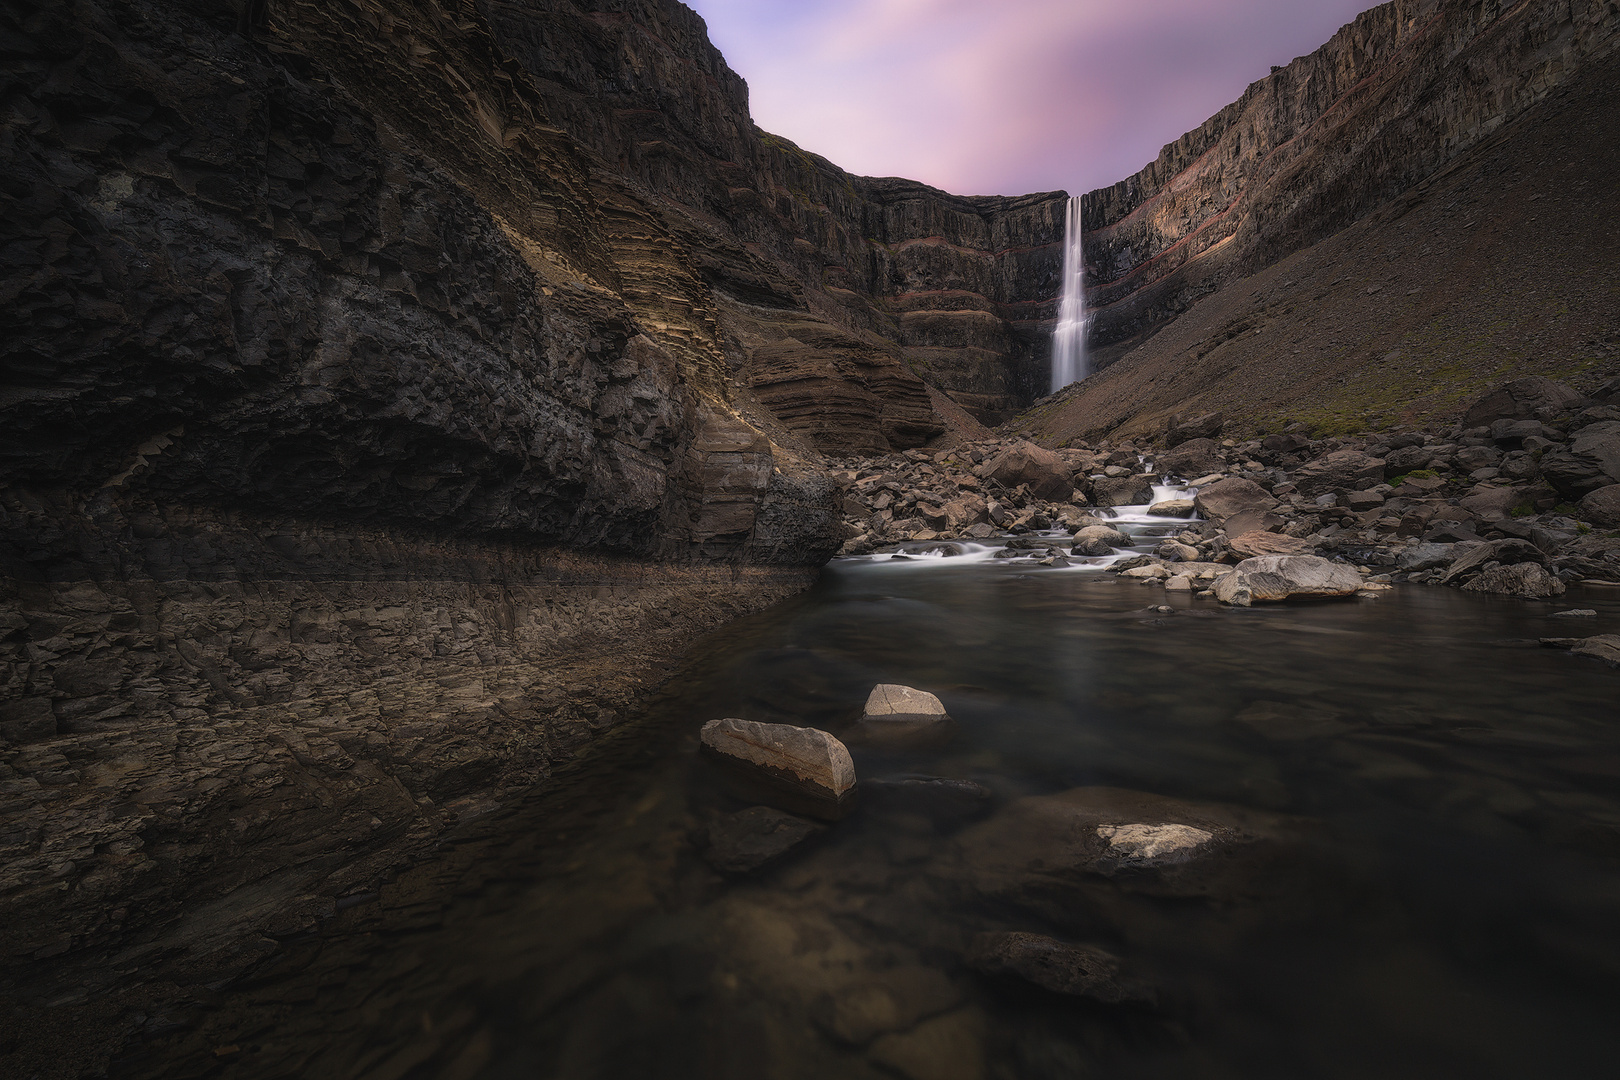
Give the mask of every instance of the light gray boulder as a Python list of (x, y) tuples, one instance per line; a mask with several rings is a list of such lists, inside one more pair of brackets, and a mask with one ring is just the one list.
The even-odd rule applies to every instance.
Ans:
[(1253, 603), (1352, 596), (1362, 587), (1362, 578), (1353, 568), (1315, 556), (1305, 555), (1269, 555), (1246, 559), (1232, 571), (1216, 579), (1211, 587), (1214, 597), (1225, 604), (1247, 607)]
[(721, 769), (728, 786), (738, 797), (829, 820), (838, 820), (853, 809), (858, 788), (854, 764), (844, 743), (829, 733), (818, 729), (726, 718), (708, 721), (701, 730), (702, 749)]

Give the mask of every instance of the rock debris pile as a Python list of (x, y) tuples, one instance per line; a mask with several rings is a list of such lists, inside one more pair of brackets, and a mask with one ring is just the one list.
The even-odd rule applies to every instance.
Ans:
[[(1471, 591), (1529, 598), (1560, 596), (1569, 582), (1620, 584), (1620, 379), (1588, 397), (1552, 380), (1532, 376), (1505, 383), (1474, 400), (1451, 430), (1312, 439), (1299, 427), (1245, 441), (1220, 437), (1226, 425), (1218, 414), (1173, 422), (1159, 447), (1128, 442), (1043, 449), (1026, 441), (998, 439), (843, 463), (845, 556), (900, 551), (906, 542), (942, 541), (941, 554), (952, 555), (951, 540), (1005, 543), (999, 555), (1054, 566), (1113, 557), (1107, 570), (1173, 591), (1206, 591), (1237, 564), (1247, 581), (1229, 580), (1216, 598), (1239, 603), (1297, 595), (1369, 595), (1400, 581), (1448, 585)], [(1132, 536), (1115, 521), (1118, 506), (1144, 507), (1150, 517), (1185, 526), (1172, 535)], [(1193, 498), (1153, 502), (1154, 487), (1174, 479), (1193, 491)], [(1310, 565), (1311, 558), (1333, 560), (1332, 574)], [(1278, 570), (1290, 568), (1294, 585), (1279, 584)], [(1259, 595), (1252, 593), (1257, 575), (1267, 575)]]

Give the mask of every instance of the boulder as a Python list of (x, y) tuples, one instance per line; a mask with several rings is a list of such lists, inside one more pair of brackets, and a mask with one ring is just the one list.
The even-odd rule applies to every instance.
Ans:
[(824, 831), (825, 827), (771, 807), (756, 806), (722, 817), (713, 822), (708, 829), (708, 846), (703, 856), (714, 868), (725, 873), (742, 874), (761, 869), (778, 861), (812, 837)]
[(1457, 505), (1474, 517), (1484, 521), (1493, 521), (1510, 517), (1513, 511), (1526, 503), (1525, 493), (1517, 488), (1480, 485), (1459, 501)]
[(1605, 528), (1620, 529), (1620, 484), (1615, 484), (1589, 491), (1580, 501), (1579, 508), (1584, 519), (1595, 525)]
[(911, 740), (920, 737), (942, 733), (948, 726), (950, 718), (939, 698), (933, 694), (898, 684), (877, 684), (869, 694), (860, 723), (860, 732), (866, 738), (877, 741)]
[(1579, 640), (1572, 650), (1574, 654), (1604, 661), (1611, 666), (1620, 667), (1620, 635), (1598, 635)]
[(1153, 1005), (1157, 999), (1149, 987), (1121, 976), (1121, 961), (1115, 956), (1095, 947), (1065, 942), (1045, 935), (1023, 932), (991, 932), (976, 935), (965, 960), (972, 969), (991, 976), (1013, 976), (1053, 993), (1085, 998), (1105, 1004), (1139, 1003)]
[(1093, 501), (1099, 506), (1143, 505), (1151, 502), (1153, 495), (1152, 490), (1155, 478), (1148, 475), (1125, 475), (1125, 476), (1097, 478), (1093, 482)]
[(1464, 591), (1470, 591), (1534, 599), (1563, 595), (1567, 588), (1560, 579), (1535, 562), (1523, 562), (1517, 564), (1497, 566), (1486, 570), (1462, 587)]
[(1074, 491), (1069, 468), (1058, 455), (1027, 441), (1020, 441), (994, 457), (985, 466), (985, 475), (1010, 490), (1024, 484), (1037, 497), (1048, 501), (1061, 502), (1069, 500)]
[(1246, 511), (1270, 511), (1278, 507), (1278, 501), (1265, 490), (1253, 481), (1238, 477), (1231, 477), (1199, 490), (1194, 501), (1197, 512), (1218, 525), (1223, 525), (1229, 518)]
[(1529, 562), (1545, 565), (1546, 555), (1532, 543), (1519, 538), (1507, 538), (1501, 540), (1471, 544), (1458, 554), (1442, 579), (1442, 583), (1449, 584), (1478, 572), (1488, 563), (1492, 562), (1507, 565)]
[(1384, 479), (1385, 461), (1355, 450), (1340, 450), (1319, 457), (1301, 466), (1290, 474), (1290, 478), (1302, 495), (1312, 497), (1331, 492), (1364, 490), (1377, 485)]
[(1250, 558), (1269, 555), (1298, 555), (1310, 553), (1312, 546), (1308, 541), (1278, 534), (1273, 532), (1256, 530), (1229, 539), (1229, 550), (1245, 558)]
[(701, 730), (702, 750), (722, 768), (722, 774), (735, 794), (753, 801), (766, 802), (779, 808), (828, 820), (839, 820), (853, 809), (858, 787), (852, 759), (843, 743), (830, 734), (818, 729), (727, 718), (708, 721)]
[(1405, 572), (1417, 572), (1444, 567), (1452, 561), (1454, 545), (1439, 543), (1420, 543), (1401, 550), (1396, 557), (1396, 569)]
[(1353, 568), (1315, 556), (1305, 555), (1272, 555), (1245, 559), (1232, 571), (1216, 579), (1211, 586), (1213, 595), (1223, 603), (1248, 607), (1251, 603), (1352, 596), (1362, 587), (1362, 577)]
[(1182, 518), (1191, 517), (1195, 509), (1195, 504), (1193, 500), (1183, 499), (1176, 499), (1161, 502), (1150, 505), (1146, 513), (1151, 516)]
[(1074, 539), (1077, 543), (1086, 541), (1099, 540), (1105, 542), (1113, 548), (1129, 548), (1132, 542), (1129, 536), (1110, 526), (1102, 525), (1090, 525), (1082, 528), (1074, 534)]
[(1580, 498), (1593, 491), (1620, 483), (1620, 422), (1611, 420), (1589, 425), (1575, 432), (1567, 449), (1548, 452), (1540, 460), (1542, 476), (1561, 494), (1570, 498)]
[(1485, 392), (1468, 405), (1463, 413), (1461, 421), (1464, 428), (1487, 426), (1499, 420), (1548, 419), (1580, 409), (1586, 402), (1582, 395), (1565, 385), (1540, 376), (1530, 376), (1509, 381)]
[(1198, 477), (1223, 470), (1227, 465), (1218, 443), (1209, 438), (1193, 438), (1156, 457), (1154, 465), (1161, 471), (1183, 477)]
[(1166, 436), (1166, 446), (1175, 447), (1196, 439), (1212, 439), (1220, 434), (1224, 427), (1224, 415), (1218, 411), (1184, 419), (1179, 415), (1171, 417)]
[(1240, 536), (1257, 532), (1279, 532), (1287, 525), (1286, 519), (1274, 513), (1259, 509), (1253, 509), (1240, 512), (1229, 517), (1220, 523), (1221, 529), (1229, 536)]

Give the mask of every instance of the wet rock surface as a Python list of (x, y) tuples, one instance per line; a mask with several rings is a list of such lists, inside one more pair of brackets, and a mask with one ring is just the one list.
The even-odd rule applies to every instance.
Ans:
[(815, 823), (770, 807), (756, 806), (720, 818), (709, 825), (704, 859), (717, 870), (733, 874), (751, 873), (780, 861), (791, 852), (825, 829)]
[(762, 790), (770, 793), (768, 800), (781, 808), (835, 821), (852, 811), (858, 790), (855, 770), (847, 748), (836, 737), (817, 729), (728, 718), (708, 721), (701, 731), (702, 749), (723, 767), (724, 774), (735, 782), (744, 798)]
[(1153, 1004), (1157, 998), (1150, 987), (1137, 983), (1122, 975), (1121, 960), (1097, 947), (1071, 943), (1043, 935), (1024, 932), (992, 932), (976, 936), (966, 960), (975, 971), (994, 976), (1014, 976), (1051, 992), (1085, 998), (1105, 1004)]

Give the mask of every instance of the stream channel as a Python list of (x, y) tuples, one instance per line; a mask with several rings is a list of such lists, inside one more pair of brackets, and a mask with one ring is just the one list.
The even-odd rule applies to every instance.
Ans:
[[(1049, 568), (995, 556), (995, 540), (954, 557), (840, 559), (814, 590), (701, 640), (651, 708), (527, 800), (460, 826), (438, 855), (285, 949), (269, 971), (227, 990), (132, 1064), (131, 1074), (375, 1078), (1033, 1078), (1588, 1077), (1614, 1074), (1620, 1034), (1620, 672), (1536, 643), (1536, 638), (1620, 632), (1620, 591), (1578, 586), (1544, 604), (1403, 584), (1377, 598), (1239, 609), (1118, 579), (1096, 565)], [(695, 751), (704, 720), (732, 716), (849, 732), (873, 684), (896, 682), (938, 693), (956, 722), (951, 739), (925, 748), (850, 746), (864, 790), (856, 812), (773, 867), (728, 878), (703, 860), (707, 824), (735, 810)], [(1239, 840), (1215, 865), (1164, 878), (1063, 870), (1062, 839), (1042, 834), (1040, 809), (1064, 794), (1123, 820), (1217, 820)], [(977, 933), (1012, 929), (1105, 948), (1150, 999), (1107, 1004), (977, 972), (963, 961)], [(865, 781), (899, 775), (971, 779), (992, 794), (981, 806), (931, 801)], [(1146, 547), (1178, 525), (1127, 512), (1118, 519)], [(1595, 609), (1597, 618), (1553, 617), (1569, 608)]]

